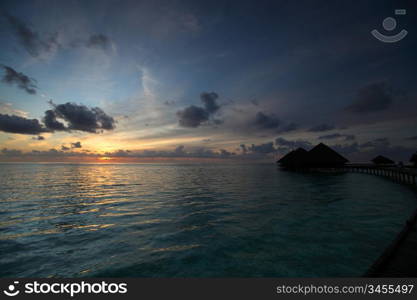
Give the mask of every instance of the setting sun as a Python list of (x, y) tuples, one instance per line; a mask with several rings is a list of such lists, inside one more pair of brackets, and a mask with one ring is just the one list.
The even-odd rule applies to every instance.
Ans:
[(99, 157), (98, 159), (101, 161), (108, 161), (114, 159), (110, 157), (105, 157), (107, 156), (103, 157)]

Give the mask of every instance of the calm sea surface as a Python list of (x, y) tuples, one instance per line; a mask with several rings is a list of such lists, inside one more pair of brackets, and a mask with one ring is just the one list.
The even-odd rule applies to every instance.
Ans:
[(273, 164), (246, 165), (194, 164), (188, 165), (170, 164), (0, 164), (0, 277), (87, 277), (91, 276), (156, 277), (233, 277), (360, 276), (392, 240), (417, 206), (416, 193), (409, 188), (380, 177), (363, 174), (320, 175), (290, 173), (281, 171)]

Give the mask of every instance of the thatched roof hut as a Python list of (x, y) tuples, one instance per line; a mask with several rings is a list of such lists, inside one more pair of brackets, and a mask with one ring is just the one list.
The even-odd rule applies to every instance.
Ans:
[(344, 157), (328, 146), (322, 143), (320, 143), (308, 152), (309, 161), (309, 165), (313, 166), (322, 167), (335, 167), (342, 166), (349, 161)]
[(388, 158), (381, 155), (379, 155), (373, 159), (372, 160), (373, 163), (379, 165), (391, 165), (396, 163), (392, 160)]
[(349, 161), (338, 153), (323, 143), (322, 142), (309, 151), (304, 150), (303, 148), (299, 148), (296, 150), (290, 152), (281, 159), (277, 161), (281, 166), (290, 168), (294, 167), (317, 168), (326, 168), (340, 167)]
[(412, 162), (414, 167), (417, 167), (417, 151), (415, 154), (414, 153), (410, 159), (410, 162)]
[(308, 158), (307, 157), (308, 151), (302, 148), (298, 148), (298, 149), (292, 151), (288, 153), (283, 157), (279, 160), (276, 162), (280, 164), (280, 165), (290, 167), (288, 166), (294, 167), (302, 165), (306, 163)]

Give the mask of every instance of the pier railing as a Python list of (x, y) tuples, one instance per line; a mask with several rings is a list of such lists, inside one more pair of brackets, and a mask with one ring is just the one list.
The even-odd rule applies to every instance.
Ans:
[(362, 173), (375, 175), (389, 178), (397, 182), (411, 185), (416, 186), (417, 169), (415, 168), (394, 166), (381, 166), (370, 164), (351, 164), (343, 166), (343, 171)]

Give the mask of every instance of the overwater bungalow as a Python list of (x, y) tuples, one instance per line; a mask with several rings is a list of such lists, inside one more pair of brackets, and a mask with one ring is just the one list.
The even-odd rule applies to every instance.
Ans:
[(277, 161), (282, 167), (290, 169), (296, 168), (313, 169), (319, 169), (317, 168), (325, 169), (340, 168), (344, 166), (349, 161), (344, 157), (328, 146), (322, 143), (321, 143), (312, 148), (309, 152), (302, 148), (298, 148), (298, 149), (290, 152), (283, 157)]
[(412, 166), (417, 168), (417, 151), (415, 154), (414, 153), (410, 159), (410, 162), (414, 165)]
[(307, 151), (301, 147), (297, 149), (290, 152), (283, 157), (279, 160), (276, 162), (283, 166), (290, 167), (298, 167), (302, 166), (307, 163), (307, 157), (308, 151)]
[(394, 165), (395, 163), (394, 161), (388, 158), (381, 155), (379, 155), (373, 159), (372, 158), (372, 162), (376, 165)]

